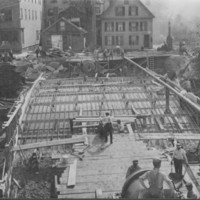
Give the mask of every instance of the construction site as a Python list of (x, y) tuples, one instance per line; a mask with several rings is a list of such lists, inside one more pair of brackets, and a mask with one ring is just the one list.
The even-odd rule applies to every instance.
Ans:
[[(0, 123), (0, 198), (31, 199), (77, 199), (81, 198), (90, 199), (98, 198), (121, 199), (146, 199), (150, 198), (165, 199), (200, 199), (200, 67), (200, 50), (196, 32), (199, 27), (190, 30), (188, 25), (181, 24), (177, 25), (184, 17), (178, 16), (178, 8), (170, 23), (164, 10), (171, 16), (172, 2), (166, 7), (167, 3), (135, 0), (85, 1), (76, 0), (70, 1), (6, 1), (0, 2)], [(154, 15), (146, 6), (159, 10), (160, 18), (156, 22), (157, 29), (153, 35), (153, 23)], [(168, 30), (168, 35), (162, 46), (155, 46), (164, 39)], [(175, 39), (172, 35), (171, 27), (174, 27)], [(187, 4), (181, 7), (186, 8)]]
[[(97, 60), (92, 56), (77, 56), (66, 60), (63, 64), (63, 59), (41, 59), (37, 60), (33, 57), (28, 60), (32, 65), (32, 69), (38, 72), (34, 82), (25, 85), (13, 105), (4, 99), (0, 100), (10, 108), (6, 120), (2, 123), (1, 146), (1, 172), (2, 176), (1, 189), (5, 197), (23, 198), (127, 198), (127, 188), (126, 172), (133, 159), (138, 159), (141, 170), (152, 170), (152, 158), (160, 158), (162, 162), (161, 170), (167, 175), (174, 170), (171, 167), (171, 156), (174, 150), (173, 141), (179, 141), (185, 150), (190, 165), (184, 167), (184, 182), (192, 182), (194, 192), (199, 196), (200, 192), (199, 179), (199, 113), (200, 109), (199, 102), (199, 97), (177, 85), (176, 81), (180, 75), (187, 74), (194, 67), (189, 59), (184, 56), (151, 51), (125, 55), (123, 59), (117, 55), (112, 58), (104, 61), (103, 57)], [(113, 118), (113, 144), (105, 143), (102, 133), (100, 123), (106, 112), (110, 113)], [(37, 150), (39, 154), (39, 169), (37, 173), (31, 169), (29, 162), (31, 156)], [(187, 193), (184, 183), (177, 193), (182, 194)], [(171, 62), (178, 64), (170, 71)], [(30, 65), (25, 69), (30, 73)], [(177, 76), (174, 76), (173, 70), (176, 71)], [(81, 70), (76, 66), (82, 66)], [(63, 69), (58, 72), (58, 68)], [(191, 69), (187, 68), (189, 64)], [(26, 58), (23, 62), (27, 62)]]

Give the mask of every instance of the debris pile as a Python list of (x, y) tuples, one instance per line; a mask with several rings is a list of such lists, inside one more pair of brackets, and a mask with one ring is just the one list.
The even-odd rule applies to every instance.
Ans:
[(21, 76), (20, 73), (16, 72), (16, 67), (13, 65), (12, 65), (5, 63), (1, 63), (0, 66), (0, 97), (3, 98), (14, 98), (18, 95), (22, 88), (23, 84), (25, 84), (25, 80), (24, 77)]
[(32, 181), (28, 182), (25, 186), (23, 190), (22, 189), (18, 195), (18, 198), (27, 199), (43, 199), (50, 198), (50, 183), (46, 181), (34, 182), (36, 181)]
[(47, 55), (50, 57), (60, 57), (69, 56), (70, 54), (61, 50), (62, 49), (56, 48), (52, 48), (47, 51)]

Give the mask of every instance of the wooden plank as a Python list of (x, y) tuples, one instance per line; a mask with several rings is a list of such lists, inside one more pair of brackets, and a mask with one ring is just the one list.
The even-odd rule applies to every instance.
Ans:
[(77, 164), (77, 160), (74, 160), (74, 163), (70, 165), (69, 173), (67, 186), (69, 187), (70, 186), (74, 186), (76, 183), (76, 174)]
[(102, 198), (102, 190), (99, 188), (95, 190), (95, 198)]
[(56, 146), (66, 144), (67, 144), (84, 143), (85, 141), (85, 137), (81, 136), (81, 137), (72, 138), (68, 139), (57, 140), (51, 141), (47, 141), (36, 143), (27, 144), (14, 147), (12, 150), (12, 151), (25, 150), (39, 148), (45, 147)]
[(155, 118), (155, 120), (160, 130), (166, 130), (161, 121), (160, 118)]
[(163, 134), (157, 133), (141, 133), (143, 134), (139, 134), (141, 140), (159, 140), (163, 139), (165, 140), (171, 138), (175, 138), (179, 140), (198, 140), (196, 141), (200, 140), (200, 134), (189, 134), (175, 133), (171, 134), (173, 133), (161, 133)]
[(130, 135), (134, 135), (134, 133), (130, 124), (128, 124), (126, 125)]

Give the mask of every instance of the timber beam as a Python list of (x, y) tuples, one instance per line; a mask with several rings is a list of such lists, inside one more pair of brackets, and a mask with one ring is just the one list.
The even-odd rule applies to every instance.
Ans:
[(140, 140), (165, 140), (170, 139), (174, 138), (172, 139), (183, 140), (200, 140), (200, 134), (196, 133), (197, 134), (192, 134), (188, 132), (189, 133), (169, 133), (163, 132), (165, 133), (138, 133)]
[(179, 89), (179, 87), (177, 90), (177, 87), (169, 85), (167, 82), (167, 79), (162, 80), (162, 79), (154, 75), (156, 74), (154, 73), (150, 70), (148, 70), (137, 64), (137, 63), (126, 57), (125, 56), (125, 60), (129, 61), (131, 63), (136, 66), (144, 72), (159, 82), (159, 83), (167, 88), (174, 93), (179, 97), (186, 102), (191, 106), (197, 111), (200, 113), (200, 105), (197, 104), (193, 102), (182, 94)]
[(40, 142), (36, 143), (26, 144), (18, 146), (16, 146), (11, 150), (13, 151), (26, 150), (39, 148), (55, 146), (66, 144), (72, 144), (81, 143), (85, 143), (86, 137), (81, 136), (81, 137), (72, 138), (68, 139), (57, 140), (49, 141)]

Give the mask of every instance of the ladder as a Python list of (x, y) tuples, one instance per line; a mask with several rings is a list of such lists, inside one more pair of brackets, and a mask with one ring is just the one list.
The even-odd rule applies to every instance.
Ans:
[(150, 56), (149, 59), (149, 69), (153, 71), (155, 71), (155, 60), (154, 56)]
[(147, 65), (148, 69), (153, 70), (151, 71), (155, 71), (155, 58), (153, 54), (149, 55), (147, 52)]

